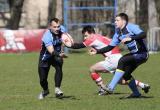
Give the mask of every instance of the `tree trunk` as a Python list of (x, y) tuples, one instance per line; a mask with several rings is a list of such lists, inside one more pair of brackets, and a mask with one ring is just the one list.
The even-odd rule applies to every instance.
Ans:
[(138, 25), (139, 23), (146, 32), (148, 28), (148, 0), (139, 0), (140, 4), (139, 17), (137, 18), (139, 18), (137, 22), (138, 22)]
[(157, 17), (159, 25), (160, 25), (160, 0), (154, 0), (155, 2), (157, 13)]
[(48, 16), (48, 20), (53, 19), (51, 18), (55, 17), (56, 9), (55, 4), (56, 6), (56, 1), (54, 0), (50, 0), (49, 3), (49, 7)]
[[(9, 5), (10, 9), (12, 9), (13, 5), (15, 0), (8, 0)], [(11, 11), (11, 10), (10, 10), (10, 11)]]
[(158, 27), (157, 13), (157, 11), (155, 5), (155, 1), (153, 0), (149, 0), (148, 3), (149, 3), (148, 12), (148, 20), (149, 18), (148, 22), (149, 28)]
[(62, 20), (62, 16), (63, 18), (62, 13), (62, 0), (56, 0), (56, 12), (55, 17), (60, 18), (58, 19)]
[(15, 0), (13, 4), (13, 6), (11, 10), (11, 17), (9, 21), (8, 20), (7, 28), (12, 29), (18, 29), (19, 28), (19, 24), (21, 17), (22, 9), (24, 0)]

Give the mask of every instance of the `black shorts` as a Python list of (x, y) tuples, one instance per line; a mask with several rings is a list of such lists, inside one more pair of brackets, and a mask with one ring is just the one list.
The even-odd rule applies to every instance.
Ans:
[(61, 66), (63, 65), (63, 58), (59, 57), (52, 56), (54, 57), (51, 57), (46, 60), (40, 60), (42, 59), (40, 56), (39, 61), (39, 62), (38, 66), (41, 67), (50, 67), (51, 65), (54, 66), (58, 65)]
[(132, 77), (131, 74), (138, 66), (147, 61), (148, 57), (148, 53), (144, 52), (145, 53), (139, 53), (133, 54), (129, 53), (131, 54), (127, 54), (120, 58), (120, 60), (119, 60), (117, 69), (119, 69), (125, 72), (124, 77), (124, 79), (128, 80)]

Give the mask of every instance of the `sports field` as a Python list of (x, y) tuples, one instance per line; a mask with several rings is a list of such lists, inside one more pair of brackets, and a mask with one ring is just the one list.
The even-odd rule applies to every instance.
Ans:
[[(65, 97), (62, 99), (56, 99), (54, 95), (54, 80), (53, 82), (54, 74), (54, 69), (51, 69), (49, 76), (49, 84), (50, 92), (49, 96), (42, 100), (38, 100), (37, 97), (41, 90), (39, 83), (39, 80), (37, 70), (38, 53), (14, 54), (0, 54), (0, 110), (160, 110), (160, 53), (156, 54), (150, 55), (148, 62), (140, 66), (134, 73), (135, 78), (147, 83), (151, 84), (151, 89), (148, 94), (144, 94), (142, 90), (140, 90), (145, 97), (146, 98), (132, 99), (119, 99), (122, 97), (129, 95), (130, 91), (127, 86), (118, 85), (113, 95), (99, 96), (97, 94), (97, 88), (94, 83), (91, 79), (88, 73), (88, 68), (94, 63), (103, 59), (103, 57), (99, 56), (90, 56), (84, 52), (70, 54), (68, 59), (65, 59), (64, 64), (64, 76), (62, 84), (62, 90), (64, 91)], [(103, 73), (102, 77), (106, 83), (111, 79), (112, 75)]]

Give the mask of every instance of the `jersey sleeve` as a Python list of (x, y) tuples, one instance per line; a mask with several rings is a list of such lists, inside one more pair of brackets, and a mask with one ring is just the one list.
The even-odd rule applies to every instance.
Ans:
[(52, 38), (51, 40), (52, 36), (51, 34), (48, 29), (44, 34), (42, 40), (42, 41), (45, 45), (47, 47), (51, 45), (52, 45)]
[(120, 41), (118, 38), (118, 34), (116, 33), (115, 33), (109, 45), (114, 46), (115, 46), (119, 45)]

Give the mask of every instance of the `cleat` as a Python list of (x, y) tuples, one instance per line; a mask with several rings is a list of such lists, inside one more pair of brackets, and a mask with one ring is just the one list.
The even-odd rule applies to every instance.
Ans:
[(147, 83), (146, 85), (145, 83), (144, 88), (141, 89), (146, 93), (148, 93), (150, 88), (150, 87)]
[(55, 90), (55, 94), (56, 98), (61, 98), (63, 96), (63, 92), (59, 89), (61, 88), (56, 88)]
[(41, 100), (45, 98), (49, 93), (49, 90), (45, 90), (43, 91), (39, 94), (38, 99)]
[(100, 96), (108, 94), (107, 93), (104, 89), (100, 88), (98, 92), (99, 97)]
[(106, 92), (109, 94), (113, 94), (113, 90), (112, 90), (109, 88), (107, 88)]
[(109, 88), (105, 86), (101, 86), (101, 87), (106, 93), (107, 94), (113, 94), (113, 90), (112, 90)]

